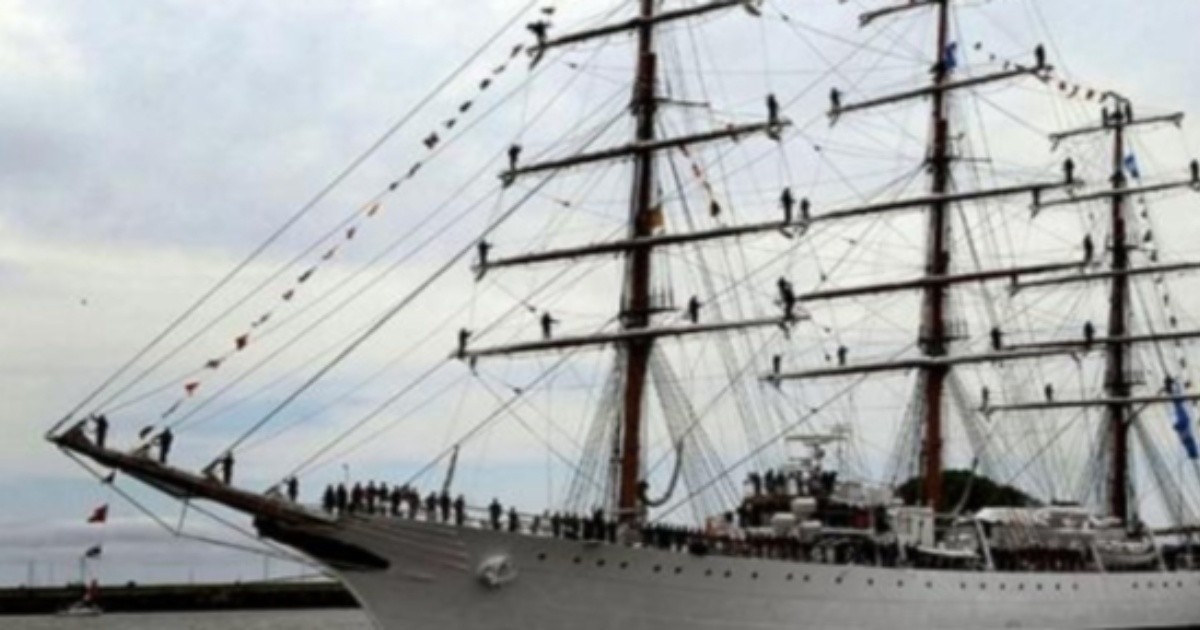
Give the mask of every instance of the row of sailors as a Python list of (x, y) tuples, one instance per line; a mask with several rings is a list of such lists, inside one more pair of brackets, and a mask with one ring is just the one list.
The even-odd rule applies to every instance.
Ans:
[(417, 518), (423, 507), (430, 520), (450, 521), (452, 511), (456, 520), (460, 521), (465, 518), (465, 499), (461, 495), (452, 500), (448, 492), (437, 493), (431, 492), (423, 500), (419, 491), (408, 484), (389, 486), (383, 482), (371, 482), (366, 484), (356, 483), (349, 488), (344, 484), (326, 486), (322, 499), (322, 507), (326, 512), (340, 514), (372, 514), (398, 516), (406, 515), (413, 519)]

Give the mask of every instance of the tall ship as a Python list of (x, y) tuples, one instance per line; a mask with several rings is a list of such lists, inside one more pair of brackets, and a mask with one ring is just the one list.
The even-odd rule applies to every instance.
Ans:
[[(1199, 336), (1184, 289), (1200, 266), (1178, 230), (1200, 190), (1200, 164), (1168, 148), (1185, 118), (1062, 68), (1055, 45), (1007, 29), (1025, 3), (940, 0), (799, 3), (752, 0), (630, 0), (610, 3), (530, 3), (372, 148), (49, 431), (46, 438), (105, 484), (165, 494), (273, 548), (319, 565), (348, 586), (378, 628), (649, 630), (1042, 628), (1060, 630), (1200, 627), (1200, 574), (1195, 543), (1200, 474), (1192, 417), (1199, 397), (1187, 356)], [(328, 210), (329, 191), (351, 186), (348, 175), (387, 142), (403, 143), (400, 174), (342, 194), (362, 197), (347, 212)]]

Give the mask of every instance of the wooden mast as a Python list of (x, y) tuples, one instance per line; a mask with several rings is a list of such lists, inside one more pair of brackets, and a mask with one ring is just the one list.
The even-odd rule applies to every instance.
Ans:
[[(943, 394), (949, 368), (939, 365), (924, 370), (922, 382), (924, 436), (922, 454), (923, 497), (926, 504), (937, 511), (942, 503)], [(947, 113), (947, 91), (939, 89), (932, 91), (932, 143), (929, 162), (932, 178), (931, 193), (936, 196), (947, 193), (950, 184), (949, 125)], [(947, 354), (948, 337), (946, 324), (947, 286), (934, 282), (924, 289), (920, 342), (925, 355), (938, 358)], [(947, 212), (948, 204), (937, 200), (930, 207), (927, 241), (926, 274), (931, 277), (946, 277), (949, 265)], [(949, 24), (949, 0), (938, 0), (937, 52), (933, 80), (935, 88), (940, 88), (947, 82), (951, 69), (948, 64)]]
[[(618, 435), (620, 443), (617, 505), (621, 522), (633, 522), (639, 518), (638, 496), (641, 477), (641, 444), (643, 404), (649, 359), (653, 343), (652, 339), (638, 339), (624, 343), (624, 385)], [(638, 28), (637, 67), (632, 107), (636, 122), (636, 139), (640, 144), (654, 140), (657, 108), (656, 86), (657, 60), (654, 49), (655, 0), (640, 0), (640, 24)], [(626, 278), (622, 306), (622, 321), (624, 330), (648, 328), (650, 317), (651, 247), (639, 247), (626, 252)], [(630, 219), (631, 238), (645, 238), (652, 233), (654, 158), (653, 153), (641, 153), (635, 158)]]
[(1107, 345), (1107, 359), (1105, 385), (1107, 397), (1115, 402), (1107, 406), (1107, 422), (1112, 451), (1108, 479), (1109, 506), (1111, 515), (1127, 523), (1129, 518), (1128, 485), (1129, 474), (1128, 423), (1128, 405), (1125, 401), (1132, 394), (1128, 376), (1128, 345), (1120, 340), (1128, 335), (1129, 303), (1129, 263), (1124, 189), (1126, 188), (1123, 162), (1126, 121), (1119, 105), (1114, 121), (1113, 162), (1112, 184), (1114, 191), (1111, 208), (1112, 264), (1113, 275), (1111, 284), (1108, 335), (1111, 340)]

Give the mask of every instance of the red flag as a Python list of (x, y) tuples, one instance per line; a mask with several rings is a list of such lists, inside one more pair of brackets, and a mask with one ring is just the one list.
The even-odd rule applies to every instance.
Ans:
[(239, 351), (244, 349), (248, 344), (249, 338), (249, 334), (244, 334), (236, 338), (235, 342), (236, 348)]
[(86, 521), (90, 524), (103, 523), (106, 522), (108, 510), (108, 505), (106, 504), (95, 508), (93, 512)]
[(197, 390), (200, 385), (200, 381), (193, 381), (185, 384), (184, 387), (185, 391), (188, 396), (193, 396)]

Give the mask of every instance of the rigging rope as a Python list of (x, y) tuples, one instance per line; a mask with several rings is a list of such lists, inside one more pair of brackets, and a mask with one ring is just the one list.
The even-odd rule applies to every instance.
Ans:
[[(47, 436), (52, 436), (63, 426), (72, 420), (76, 414), (96, 398), (171, 334), (204, 304), (237, 276), (294, 225), (320, 203), (331, 192), (355, 171), (444, 89), (480, 56), (529, 10), (537, 4), (537, 0), (529, 0), (482, 45), (457, 67), (441, 82), (395, 123), (378, 139), (355, 159), (246, 257), (172, 321), (144, 347), (137, 352), (47, 431)], [(175, 353), (178, 349), (152, 365), (114, 395), (118, 396), (143, 379)], [(273, 278), (283, 273), (286, 266), (279, 270)]]

